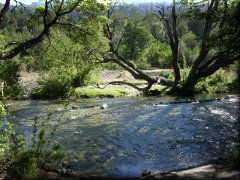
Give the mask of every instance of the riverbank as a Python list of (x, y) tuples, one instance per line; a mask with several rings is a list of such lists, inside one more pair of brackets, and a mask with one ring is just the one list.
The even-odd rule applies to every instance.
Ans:
[[(98, 77), (98, 78), (97, 82), (91, 82), (88, 86), (80, 87), (76, 88), (73, 97), (82, 98), (98, 98), (107, 97), (111, 98), (120, 97), (133, 97), (140, 96), (141, 92), (130, 86), (119, 83), (110, 84), (113, 82), (129, 82), (139, 87), (143, 87), (148, 86), (146, 82), (142, 80), (136, 80), (130, 73), (126, 71), (114, 70), (105, 70), (98, 72), (96, 76)], [(28, 72), (22, 72), (21, 74), (21, 78), (20, 85), (23, 87), (24, 91), (24, 99), (30, 98), (31, 93), (36, 89), (39, 87), (38, 80), (40, 76), (40, 74), (36, 72), (26, 73)], [(157, 77), (159, 73), (163, 71), (165, 72), (169, 72), (172, 70), (165, 69), (163, 70), (159, 69), (157, 70), (146, 70), (147, 73)], [(158, 89), (159, 90), (163, 88), (163, 86), (157, 85), (153, 85), (151, 89), (152, 90)]]
[[(215, 180), (224, 179), (228, 180), (233, 179), (239, 179), (240, 177), (240, 171), (229, 171), (225, 169), (222, 165), (216, 164), (207, 164), (209, 165), (199, 166), (201, 167), (192, 168), (185, 170), (175, 171), (164, 173), (159, 173), (151, 174), (151, 172), (147, 175), (139, 177), (131, 178), (127, 179), (145, 180), (167, 179), (217, 179)], [(41, 178), (48, 179), (60, 179), (64, 180), (77, 179), (110, 179), (108, 180), (117, 179), (121, 179), (121, 178), (114, 178), (107, 176), (85, 176), (78, 174), (65, 174), (55, 173), (57, 172), (44, 171), (43, 173), (43, 177)], [(127, 178), (123, 178), (122, 179), (126, 179)]]

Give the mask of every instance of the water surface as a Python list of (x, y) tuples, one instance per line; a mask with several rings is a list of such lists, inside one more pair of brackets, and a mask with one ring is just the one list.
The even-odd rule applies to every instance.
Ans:
[[(18, 133), (22, 134), (30, 140), (32, 129), (33, 120), (35, 116), (39, 116), (39, 120), (45, 121), (48, 114), (51, 113), (51, 121), (49, 125), (50, 130), (57, 123), (58, 125), (55, 140), (62, 143), (64, 147), (69, 153), (70, 158), (78, 159), (78, 163), (72, 167), (73, 170), (87, 175), (91, 174), (107, 174), (112, 176), (131, 177), (140, 176), (143, 169), (148, 169), (154, 172), (164, 172), (196, 166), (215, 160), (223, 156), (227, 148), (237, 145), (237, 132), (238, 98), (233, 98), (213, 101), (184, 103), (177, 103), (175, 98), (168, 97), (162, 98), (148, 97), (146, 98), (127, 98), (105, 99), (94, 99), (71, 101), (50, 101), (34, 100), (16, 101), (10, 102), (9, 108), (12, 114), (16, 117), (14, 121)], [(99, 107), (106, 102), (109, 105), (108, 109), (100, 109)]]

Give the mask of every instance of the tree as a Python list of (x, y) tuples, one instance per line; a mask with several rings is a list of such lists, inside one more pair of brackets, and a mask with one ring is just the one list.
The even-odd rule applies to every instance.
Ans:
[(232, 0), (212, 0), (205, 2), (205, 1), (194, 4), (193, 11), (188, 11), (191, 15), (194, 14), (205, 21), (203, 33), (202, 34), (200, 50), (199, 54), (193, 62), (191, 69), (186, 80), (183, 85), (182, 90), (188, 92), (193, 92), (195, 86), (201, 79), (209, 76), (213, 74), (222, 67), (226, 67), (231, 64), (235, 62), (240, 60), (240, 21), (239, 17), (240, 13), (240, 2)]
[[(183, 11), (182, 15), (189, 17), (191, 16), (204, 22), (204, 27), (201, 36), (199, 53), (192, 63), (191, 70), (183, 84), (181, 91), (186, 93), (193, 92), (196, 84), (203, 78), (210, 76), (222, 67), (226, 67), (231, 64), (240, 59), (240, 50), (239, 46), (240, 42), (239, 29), (239, 22), (240, 2), (232, 0), (212, 0), (208, 1), (202, 1), (194, 3), (191, 1), (181, 1), (180, 5), (184, 5), (186, 10)], [(173, 2), (170, 15), (166, 13), (164, 7), (158, 9), (159, 17), (164, 23), (169, 40), (169, 44), (172, 51), (172, 63), (175, 74), (175, 86), (180, 82), (181, 78), (179, 70), (179, 34), (178, 30), (179, 26), (179, 14), (176, 13), (176, 2), (173, 0)], [(178, 6), (178, 10), (180, 13), (180, 6)]]
[(146, 28), (137, 26), (131, 23), (128, 23), (125, 28), (125, 31), (122, 42), (123, 48), (123, 55), (127, 58), (131, 60), (138, 60), (140, 57), (142, 53), (150, 44), (153, 38), (150, 33)]
[(165, 7), (163, 6), (158, 8), (159, 17), (161, 21), (163, 21), (164, 26), (169, 40), (169, 44), (172, 52), (172, 64), (175, 78), (174, 85), (175, 86), (178, 84), (181, 79), (180, 69), (178, 60), (179, 54), (179, 37), (177, 29), (177, 24), (178, 16), (176, 10), (176, 2), (177, 1), (173, 0), (172, 7), (170, 15), (167, 15), (165, 12)]
[(157, 83), (163, 85), (172, 86), (173, 84), (172, 80), (169, 80), (163, 77), (161, 77), (155, 78), (148, 75), (141, 70), (136, 67), (130, 60), (119, 51), (119, 46), (120, 48), (123, 38), (123, 36), (125, 32), (120, 33), (119, 35), (118, 30), (114, 25), (119, 21), (121, 20), (117, 19), (113, 19), (112, 16), (114, 12), (116, 4), (111, 4), (107, 12), (107, 17), (110, 21), (104, 25), (103, 30), (105, 36), (109, 41), (109, 49), (107, 52), (103, 52), (101, 53), (103, 60), (102, 62), (113, 62), (117, 64), (132, 74), (132, 76), (136, 79), (141, 79), (146, 81), (148, 85), (146, 87), (142, 88), (128, 82), (122, 82), (116, 81), (118, 82), (112, 82), (112, 84), (116, 84), (120, 83), (122, 84), (126, 84), (146, 93), (148, 93), (149, 89), (151, 88), (153, 84)]
[[(44, 5), (37, 8), (33, 17), (37, 17), (38, 23), (37, 21), (38, 26), (40, 24), (42, 28), (38, 34), (33, 37), (29, 39), (25, 39), (20, 42), (10, 42), (4, 47), (0, 49), (0, 60), (6, 60), (11, 59), (21, 53), (25, 51), (42, 42), (46, 38), (51, 39), (51, 35), (50, 32), (53, 27), (60, 26), (72, 26), (78, 28), (74, 24), (74, 19), (70, 20), (70, 16), (66, 16), (76, 10), (79, 11), (85, 11), (89, 4), (95, 3), (96, 5), (96, 0), (74, 0), (68, 1), (60, 0), (56, 1), (50, 0), (45, 0)], [(3, 8), (0, 14), (0, 25), (2, 25), (7, 15), (7, 13), (10, 7), (10, 0), (6, 0)]]

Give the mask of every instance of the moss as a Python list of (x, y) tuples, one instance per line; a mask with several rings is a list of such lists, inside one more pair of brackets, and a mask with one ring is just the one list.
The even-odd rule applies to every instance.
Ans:
[(129, 94), (130, 92), (131, 91), (127, 89), (122, 87), (123, 88), (115, 87), (107, 87), (103, 89), (96, 88), (92, 87), (82, 87), (84, 88), (79, 88), (75, 90), (76, 95), (85, 98), (103, 97), (111, 97), (109, 98), (125, 96)]

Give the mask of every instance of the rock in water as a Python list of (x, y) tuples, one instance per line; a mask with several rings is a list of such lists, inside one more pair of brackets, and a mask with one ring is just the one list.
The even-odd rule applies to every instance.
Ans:
[(70, 108), (75, 109), (80, 108), (77, 106), (73, 106)]
[(99, 108), (103, 109), (107, 109), (108, 107), (109, 106), (105, 103)]

